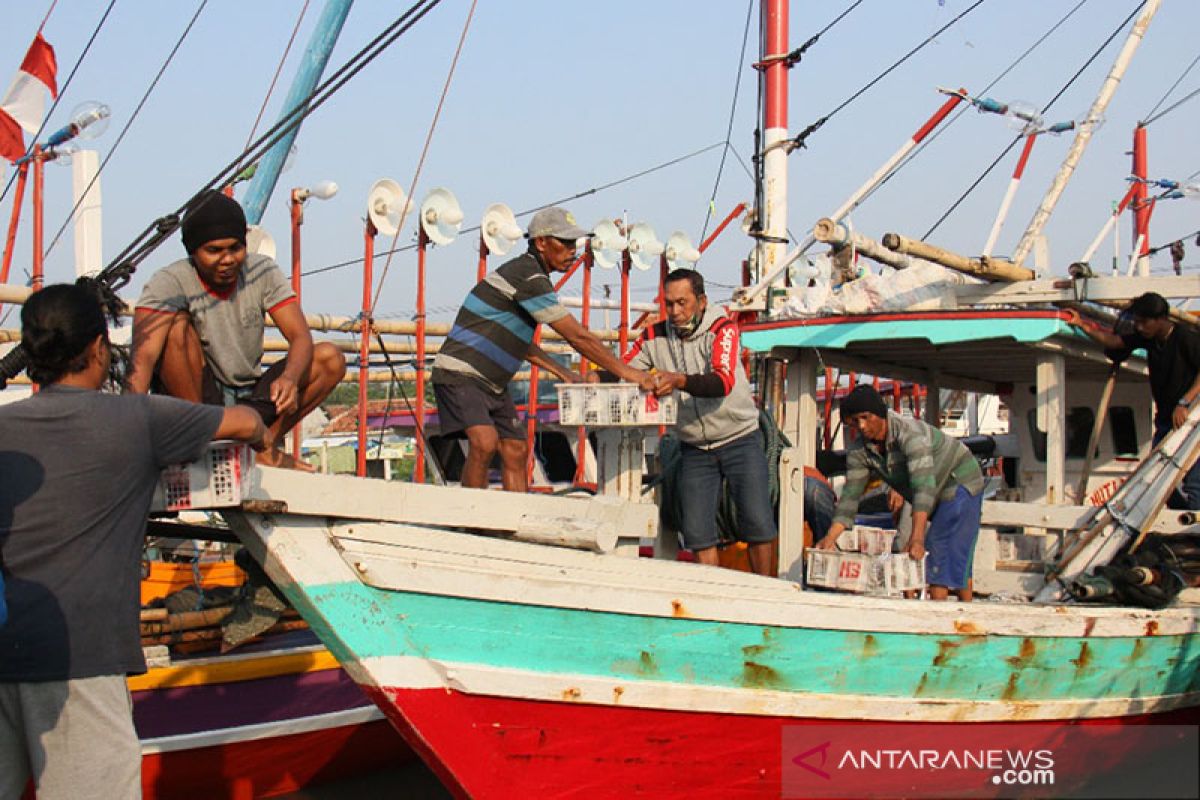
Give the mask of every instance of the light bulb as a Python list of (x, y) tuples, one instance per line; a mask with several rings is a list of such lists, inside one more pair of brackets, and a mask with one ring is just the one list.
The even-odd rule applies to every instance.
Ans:
[(106, 132), (111, 116), (111, 108), (105, 104), (94, 101), (87, 101), (76, 106), (71, 115), (71, 124), (77, 128), (76, 136), (81, 139), (90, 140), (98, 138)]
[(313, 185), (309, 191), (310, 196), (323, 200), (329, 199), (337, 194), (339, 187), (336, 182), (329, 180), (324, 180)]

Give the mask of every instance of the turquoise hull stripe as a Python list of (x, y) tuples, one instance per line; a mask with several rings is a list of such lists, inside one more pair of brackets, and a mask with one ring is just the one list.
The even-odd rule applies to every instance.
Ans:
[(1070, 331), (1070, 327), (1056, 318), (1008, 319), (964, 319), (942, 320), (924, 318), (920, 319), (850, 322), (797, 326), (743, 331), (741, 339), (743, 346), (758, 352), (768, 352), (775, 347), (808, 347), (841, 348), (853, 342), (881, 341), (903, 339), (924, 339), (935, 345), (1002, 338), (1023, 342), (1041, 341), (1053, 335)]
[[(1113, 638), (1039, 638), (927, 635), (785, 628), (532, 606), (379, 590), (356, 583), (309, 587), (307, 598), (291, 597), (310, 622), (340, 660), (390, 656), (411, 656), (539, 672), (609, 677), (625, 681), (650, 680), (733, 688), (759, 688), (831, 695), (847, 694), (969, 700), (1037, 700), (1096, 699), (1168, 695), (1200, 690), (1200, 646), (1195, 635)], [(797, 614), (817, 613), (797, 606)]]

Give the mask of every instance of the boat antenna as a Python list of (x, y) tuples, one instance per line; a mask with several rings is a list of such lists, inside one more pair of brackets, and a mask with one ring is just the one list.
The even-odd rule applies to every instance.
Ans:
[[(113, 293), (126, 285), (141, 262), (177, 230), (184, 215), (208, 202), (208, 190), (223, 186), (266, 153), (272, 146), (328, 100), (343, 86), (439, 4), (442, 0), (418, 0), (311, 92), (305, 99), (284, 115), (176, 210), (155, 220), (103, 269), (95, 277), (96, 284)], [(0, 389), (27, 364), (27, 353), (19, 344), (0, 360)]]

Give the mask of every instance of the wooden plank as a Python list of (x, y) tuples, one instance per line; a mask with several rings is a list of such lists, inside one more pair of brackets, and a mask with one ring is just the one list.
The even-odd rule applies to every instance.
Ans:
[(1060, 504), (1066, 501), (1065, 462), (1066, 458), (1065, 403), (1066, 378), (1065, 359), (1061, 355), (1039, 354), (1037, 364), (1037, 393), (1038, 425), (1046, 433), (1046, 501), (1052, 505)]
[(1070, 279), (1041, 279), (1004, 284), (967, 285), (953, 287), (959, 304), (1004, 304), (1073, 302), (1082, 299), (1098, 301), (1128, 301), (1150, 290), (1169, 298), (1200, 297), (1200, 275), (1143, 278), (1113, 277), (1094, 277), (1080, 283), (1081, 297), (1077, 295)]
[(348, 476), (317, 475), (288, 470), (261, 467), (252, 470), (244, 490), (244, 499), (286, 502), (289, 513), (312, 515), (513, 532), (541, 527), (566, 518), (587, 520), (599, 528), (611, 527), (620, 538), (636, 540), (657, 535), (658, 512), (655, 506), (605, 497), (577, 498), (392, 482)]

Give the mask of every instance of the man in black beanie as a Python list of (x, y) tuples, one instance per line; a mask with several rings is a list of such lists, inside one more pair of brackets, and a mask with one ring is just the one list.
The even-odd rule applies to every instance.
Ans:
[(984, 479), (977, 461), (962, 443), (920, 420), (906, 418), (889, 410), (884, 400), (871, 385), (858, 385), (840, 402), (840, 416), (846, 428), (859, 431), (860, 436), (847, 450), (847, 476), (829, 533), (815, 547), (832, 551), (840, 534), (853, 524), (859, 501), (871, 477), (879, 478), (912, 504), (912, 531), (907, 551), (915, 561), (927, 557), (926, 574), (930, 599), (944, 600), (953, 589), (961, 602), (972, 600), (971, 577), (975, 543), (980, 525)]
[[(315, 344), (294, 291), (273, 258), (246, 253), (247, 224), (243, 210), (235, 200), (211, 189), (186, 213), (181, 225), (182, 237), (188, 256), (161, 269), (149, 279), (135, 309), (132, 360), (127, 382), (128, 391), (144, 393), (154, 384), (167, 394), (187, 400), (219, 405), (245, 404), (258, 412), (267, 426), (266, 450), (258, 456), (260, 464), (306, 467), (281, 451), (282, 436), (320, 404), (345, 374), (345, 359), (332, 343)], [(261, 373), (266, 313), (289, 342), (288, 356)]]

